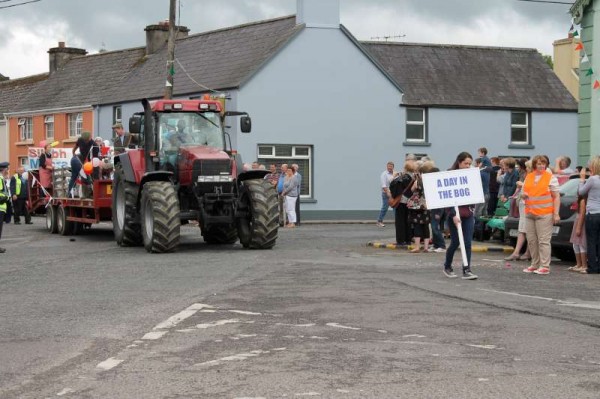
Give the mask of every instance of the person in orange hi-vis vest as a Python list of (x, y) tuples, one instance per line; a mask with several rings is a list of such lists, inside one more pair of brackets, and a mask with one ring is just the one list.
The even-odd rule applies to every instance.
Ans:
[(522, 271), (526, 273), (533, 273), (541, 275), (546, 275), (550, 273), (552, 226), (560, 221), (559, 211), (560, 205), (559, 184), (555, 175), (548, 169), (548, 162), (546, 156), (538, 155), (532, 159), (533, 171), (526, 176), (521, 195), (525, 203), (526, 223), (526, 234), (528, 245), (532, 259), (531, 265)]

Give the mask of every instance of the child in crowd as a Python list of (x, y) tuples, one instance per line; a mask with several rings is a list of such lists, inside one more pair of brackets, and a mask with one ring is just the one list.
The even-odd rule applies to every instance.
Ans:
[(573, 245), (573, 249), (576, 257), (576, 265), (568, 268), (569, 271), (580, 272), (587, 270), (587, 249), (585, 229), (586, 196), (579, 195), (577, 200), (578, 212), (577, 218), (573, 226), (570, 241)]

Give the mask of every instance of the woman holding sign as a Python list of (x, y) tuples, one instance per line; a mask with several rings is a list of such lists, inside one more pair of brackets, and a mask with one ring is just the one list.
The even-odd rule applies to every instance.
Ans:
[[(474, 205), (458, 206), (459, 212), (457, 216), (455, 207), (447, 208), (447, 213), (451, 222), (449, 223), (451, 238), (451, 242), (446, 252), (446, 257), (444, 265), (444, 274), (449, 278), (456, 278), (457, 276), (454, 272), (452, 266), (454, 254), (459, 247), (460, 241), (458, 229), (462, 229), (462, 233), (464, 238), (464, 246), (467, 258), (467, 265), (463, 267), (463, 274), (462, 279), (469, 280), (474, 280), (479, 277), (472, 273), (470, 265), (471, 263), (471, 245), (474, 229)], [(461, 152), (456, 159), (456, 160), (449, 170), (466, 169), (470, 168), (473, 161), (472, 156), (466, 152)]]

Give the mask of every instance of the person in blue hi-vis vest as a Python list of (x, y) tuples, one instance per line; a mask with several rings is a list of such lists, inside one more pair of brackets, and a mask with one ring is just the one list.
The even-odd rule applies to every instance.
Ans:
[[(8, 177), (8, 172), (9, 162), (2, 162), (0, 165), (0, 240), (2, 236), (2, 230), (4, 222), (5, 215), (7, 210), (7, 205), (10, 200), (8, 185), (4, 182)], [(6, 249), (0, 247), (0, 253), (5, 253)]]

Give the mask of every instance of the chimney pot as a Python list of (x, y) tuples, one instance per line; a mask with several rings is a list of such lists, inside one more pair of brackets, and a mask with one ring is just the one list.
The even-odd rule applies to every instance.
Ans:
[(61, 48), (65, 48), (65, 43), (64, 41), (60, 41), (59, 43), (58, 41), (58, 47)]

